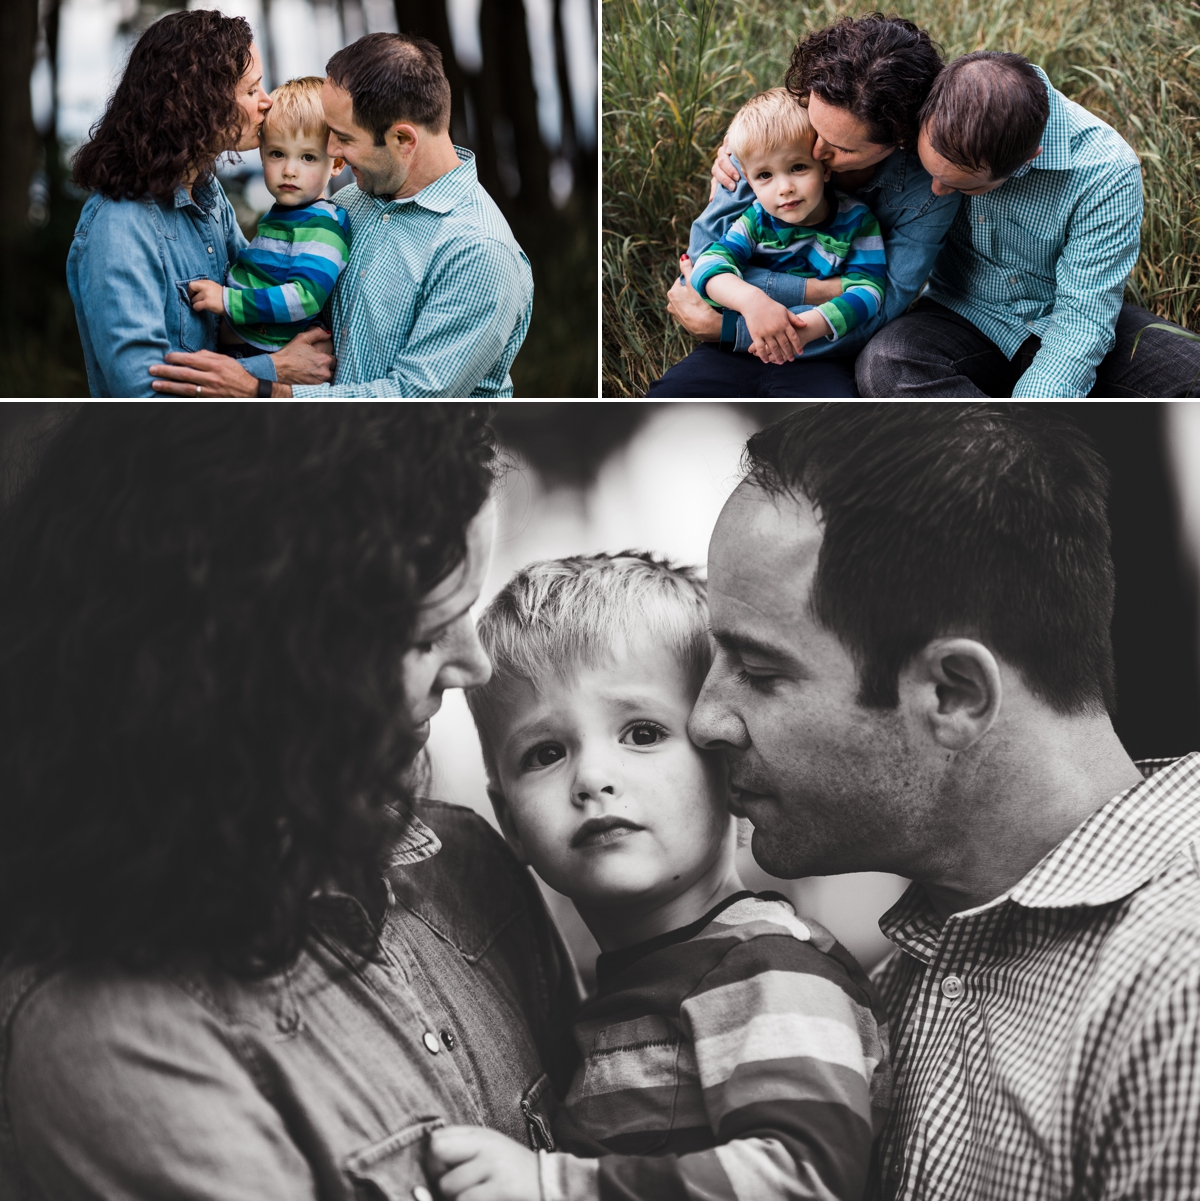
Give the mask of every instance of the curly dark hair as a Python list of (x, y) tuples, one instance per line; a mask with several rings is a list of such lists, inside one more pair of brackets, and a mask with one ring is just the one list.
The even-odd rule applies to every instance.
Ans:
[(73, 164), (75, 183), (113, 198), (139, 198), (147, 194), (168, 203), (182, 179), (195, 172), (199, 187), (209, 182), (217, 155), (237, 142), (242, 118), (236, 98), (238, 85), (251, 62), (252, 30), (245, 18), (224, 16), (210, 9), (171, 13), (152, 24), (135, 43), (125, 71), (101, 119), (91, 128), (89, 141), (77, 152)]
[[(378, 901), (381, 859), (405, 828), (392, 802), (404, 799), (416, 742), (405, 725), (401, 669), (420, 597), (464, 560), (467, 527), (489, 495), (492, 452), (486, 411), (468, 404), (386, 406), (85, 406), (50, 443), (36, 472), (0, 517), (0, 707), (6, 732), (0, 747), (0, 950), (25, 960), (110, 958), (131, 967), (155, 966), (189, 954), (243, 975), (274, 971), (293, 961), (313, 925), (315, 890), (333, 884), (372, 911)], [(368, 927), (353, 950), (374, 954), (377, 934)]]
[(940, 50), (929, 34), (905, 18), (874, 12), (855, 19), (846, 16), (833, 25), (813, 32), (794, 47), (785, 83), (789, 91), (804, 104), (814, 90), (826, 103), (845, 109), (866, 125), (871, 142), (912, 151), (916, 147), (920, 110), (944, 64)]

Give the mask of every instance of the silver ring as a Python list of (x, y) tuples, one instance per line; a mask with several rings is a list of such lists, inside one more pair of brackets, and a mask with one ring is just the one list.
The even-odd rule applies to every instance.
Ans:
[(196, 387), (196, 395), (199, 396), (201, 395), (202, 389), (201, 385), (197, 384)]

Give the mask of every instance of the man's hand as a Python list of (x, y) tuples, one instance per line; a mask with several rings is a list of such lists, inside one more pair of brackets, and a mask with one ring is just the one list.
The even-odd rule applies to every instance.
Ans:
[(281, 384), (294, 385), (317, 385), (330, 382), (336, 365), (331, 337), (327, 331), (318, 326), (313, 326), (298, 335), (282, 349), (273, 355), (277, 378)]
[(541, 1196), (537, 1154), (497, 1131), (478, 1127), (459, 1126), (439, 1129), (431, 1132), (426, 1160), (428, 1175), (438, 1179), (438, 1188), (444, 1201), (521, 1201), (538, 1201)]
[[(167, 355), (165, 364), (153, 364), (148, 371), (156, 377), (152, 385), (154, 391), (159, 394), (185, 397), (256, 397), (258, 380), (243, 369), (234, 358), (209, 351), (200, 351), (193, 353), (171, 353)], [(290, 389), (280, 393), (277, 385), (272, 395), (290, 395)]]
[(780, 364), (789, 362), (802, 352), (804, 341), (796, 323), (804, 320), (791, 313), (786, 307), (755, 288), (755, 296), (739, 301), (752, 341), (749, 351), (767, 363)]
[(727, 145), (723, 144), (718, 151), (717, 157), (712, 168), (713, 184), (710, 189), (710, 201), (716, 194), (716, 186), (720, 185), (731, 191), (735, 189), (742, 176), (733, 162), (730, 149)]
[(199, 280), (188, 283), (188, 289), (193, 310), (197, 312), (210, 312), (220, 315), (224, 315), (223, 290), (222, 285), (210, 280)]
[(685, 281), (676, 279), (669, 290), (667, 310), (689, 333), (703, 341), (719, 341), (721, 332), (722, 320), (721, 314), (704, 301), (689, 284), (693, 265), (685, 254), (679, 262)]

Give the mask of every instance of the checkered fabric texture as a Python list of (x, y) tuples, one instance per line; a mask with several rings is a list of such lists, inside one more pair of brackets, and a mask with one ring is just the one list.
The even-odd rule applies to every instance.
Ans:
[(826, 930), (797, 916), (789, 902), (779, 894), (741, 892), (726, 900), (690, 926), (599, 957), (599, 993), (579, 1012), (574, 1031), (583, 1058), (553, 1130), (560, 1145), (568, 1153), (545, 1156), (542, 1165), (542, 1201), (762, 1201), (769, 1198), (820, 1198), (826, 1201), (860, 1201), (868, 1170), (873, 1133), (881, 1127), (890, 1095), (890, 1072), (878, 998), (862, 970)]
[(982, 195), (964, 197), (930, 279), (928, 297), (965, 317), (997, 345), (1010, 360), (1031, 333), (1040, 336), (1041, 348), (1013, 391), (1013, 397), (1084, 397), (1094, 386), (1096, 367), (1115, 344), (1115, 326), (1126, 281), (1139, 255), (1143, 197), (1140, 166), (1135, 152), (1111, 127), (1052, 88), (1043, 71), (1035, 67), (1049, 91), (1050, 112), (1039, 155), (1016, 171), (1002, 186)]
[(336, 338), (337, 367), (333, 385), (293, 387), (296, 397), (512, 397), (509, 369), (524, 339), (531, 317), (533, 285), (528, 261), (494, 201), (478, 183), (473, 153), (455, 146), (461, 165), (408, 199), (390, 200), (368, 195), (353, 184), (336, 192), (336, 201), (349, 214), (352, 236), (349, 262), (334, 291), (331, 310)]
[(908, 1201), (1037, 1201), (1051, 1198), (1173, 1201), (1200, 1197), (1200, 753), (1139, 764), (1148, 779), (1104, 805), (1006, 893), (986, 905), (954, 915), (943, 926), (915, 883), (879, 923), (899, 949), (877, 973), (893, 1036), (893, 1112), (878, 1150), (877, 1196)]

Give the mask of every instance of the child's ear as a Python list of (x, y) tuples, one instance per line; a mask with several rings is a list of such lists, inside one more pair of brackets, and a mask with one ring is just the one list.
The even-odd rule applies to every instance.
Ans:
[(345, 160), (341, 157), (335, 157), (333, 161), (332, 172), (330, 173), (334, 176), (338, 175), (345, 167)]
[(824, 181), (827, 182), (831, 179), (832, 170), (827, 164), (823, 164), (824, 170)]
[(487, 793), (490, 800), (502, 833), (506, 841), (521, 863), (525, 865), (529, 865), (529, 859), (525, 852), (506, 800), (501, 791), (489, 787)]

